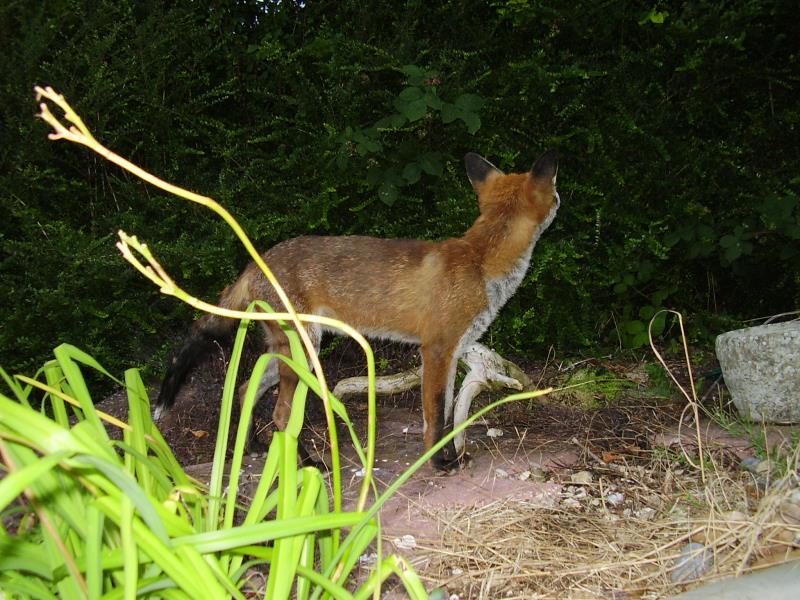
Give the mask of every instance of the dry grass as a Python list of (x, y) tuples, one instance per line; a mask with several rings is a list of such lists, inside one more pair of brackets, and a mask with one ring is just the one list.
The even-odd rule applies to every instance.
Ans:
[[(516, 501), (499, 501), (486, 506), (443, 510), (437, 514), (441, 534), (440, 543), (417, 552), (414, 567), (431, 584), (442, 586), (462, 600), (500, 598), (663, 598), (710, 580), (739, 574), (798, 556), (791, 543), (800, 539), (800, 500), (797, 482), (797, 455), (788, 474), (761, 493), (753, 476), (743, 471), (729, 471), (708, 460), (705, 486), (696, 470), (684, 470), (662, 457), (643, 467), (619, 467), (616, 482), (606, 474), (579, 494), (578, 504), (549, 510)], [(699, 578), (673, 582), (677, 562), (688, 542), (704, 543), (708, 569)], [(609, 489), (619, 490), (625, 497), (624, 503), (614, 507), (605, 500)], [(564, 486), (566, 496), (574, 496), (575, 487)]]

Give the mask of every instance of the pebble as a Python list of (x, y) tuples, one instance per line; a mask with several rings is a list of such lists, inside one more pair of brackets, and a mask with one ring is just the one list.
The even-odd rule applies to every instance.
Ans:
[(486, 433), (487, 437), (494, 438), (501, 437), (505, 434), (504, 433), (501, 429), (497, 428), (489, 428)]
[(571, 482), (577, 484), (590, 484), (593, 482), (593, 478), (592, 474), (588, 471), (579, 471), (571, 475)]
[(623, 493), (618, 492), (612, 492), (607, 494), (605, 499), (607, 503), (613, 506), (618, 506), (623, 503), (625, 498)]
[(416, 548), (417, 545), (414, 536), (409, 534), (406, 534), (399, 538), (394, 538), (393, 542), (396, 548), (404, 550), (410, 550)]
[(680, 554), (675, 560), (675, 565), (670, 575), (672, 583), (682, 583), (702, 577), (711, 567), (713, 559), (711, 552), (702, 544), (692, 542), (682, 547)]
[(746, 457), (741, 460), (740, 467), (744, 470), (752, 472), (756, 472), (755, 470), (759, 463), (763, 461), (755, 457)]
[(543, 482), (547, 480), (547, 475), (542, 466), (537, 463), (531, 463), (529, 466), (532, 480), (538, 482)]
[(509, 477), (509, 473), (503, 469), (501, 468), (496, 468), (495, 471), (495, 476), (498, 478), (502, 479), (506, 479)]

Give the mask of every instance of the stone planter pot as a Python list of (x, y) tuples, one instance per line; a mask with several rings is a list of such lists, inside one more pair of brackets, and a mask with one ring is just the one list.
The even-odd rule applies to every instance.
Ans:
[(731, 394), (733, 402), (742, 416), (755, 421), (782, 423), (800, 422), (800, 320), (754, 327), (728, 332), (716, 337), (716, 353), (721, 366), (725, 382)]

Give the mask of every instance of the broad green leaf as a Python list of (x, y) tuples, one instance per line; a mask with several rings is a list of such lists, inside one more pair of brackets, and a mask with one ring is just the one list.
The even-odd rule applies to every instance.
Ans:
[(407, 118), (409, 122), (414, 122), (424, 117), (427, 113), (428, 105), (425, 98), (419, 98), (419, 99), (409, 102), (397, 106), (398, 110)]
[(640, 318), (644, 320), (650, 320), (653, 316), (657, 310), (653, 306), (647, 305), (640, 308), (639, 313)]
[(481, 125), (481, 121), (479, 117), (474, 113), (464, 113), (461, 118), (467, 126), (467, 129), (470, 134), (474, 134), (480, 129)]
[(468, 94), (463, 94), (456, 99), (454, 105), (466, 113), (471, 112), (475, 112), (481, 109), (484, 104), (483, 98), (474, 94), (466, 93)]
[(443, 102), (441, 108), (441, 118), (443, 123), (446, 124), (451, 122), (455, 120), (461, 116), (462, 111), (454, 105), (449, 103)]
[(397, 98), (397, 100), (404, 104), (413, 102), (424, 98), (424, 92), (421, 88), (414, 86), (410, 87), (407, 87), (401, 91)]
[(632, 320), (630, 321), (626, 321), (623, 325), (625, 332), (631, 335), (634, 335), (642, 332), (646, 330), (646, 326), (642, 321), (638, 320)]
[(398, 195), (398, 190), (396, 186), (390, 183), (386, 182), (381, 185), (378, 191), (378, 196), (381, 201), (385, 204), (389, 206), (393, 205), (397, 199)]
[(422, 170), (431, 175), (436, 176), (441, 175), (442, 167), (442, 159), (441, 154), (434, 152), (430, 152), (424, 154), (419, 157), (419, 165)]
[(421, 172), (421, 168), (419, 164), (415, 162), (407, 164), (403, 170), (402, 176), (408, 184), (413, 184), (420, 180)]

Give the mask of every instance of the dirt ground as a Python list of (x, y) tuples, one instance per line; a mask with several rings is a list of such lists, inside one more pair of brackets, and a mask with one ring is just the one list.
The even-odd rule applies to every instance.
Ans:
[[(716, 482), (723, 490), (729, 479), (742, 489), (740, 496), (721, 503), (700, 497), (710, 486), (690, 464), (697, 455), (696, 431), (683, 411), (686, 402), (640, 361), (615, 362), (610, 360), (554, 361), (519, 364), (539, 387), (564, 385), (578, 372), (602, 373), (612, 384), (588, 384), (583, 394), (565, 394), (505, 406), (468, 430), (469, 465), (457, 474), (441, 475), (426, 464), (381, 510), (385, 550), (404, 554), (430, 589), (441, 588), (448, 599), (484, 598), (661, 597), (685, 589), (688, 580), (669, 578), (682, 542), (688, 542), (706, 508), (755, 511), (766, 490), (741, 464), (755, 461), (760, 448), (788, 449), (797, 442), (800, 429), (788, 427), (764, 428), (755, 444), (753, 431), (721, 426), (717, 420), (701, 419), (701, 439)], [(208, 478), (227, 358), (222, 349), (191, 375), (171, 412), (159, 426), (179, 459), (198, 480)], [(423, 452), (419, 391), (379, 399), (379, 411), (375, 477), (385, 488)], [(339, 379), (365, 373), (357, 349), (344, 340), (322, 354), (330, 386)], [(414, 349), (390, 343), (374, 347), (381, 373), (393, 373), (416, 365)], [(360, 484), (360, 466), (343, 427), (339, 432), (346, 499), (354, 500)], [(321, 410), (308, 410), (305, 444), (326, 462), (328, 442)], [(705, 365), (711, 374), (700, 389), (709, 411), (725, 414), (724, 391), (712, 370), (715, 365)], [(243, 499), (254, 489), (265, 460), (263, 452), (252, 452), (245, 463)], [(273, 402), (268, 398), (258, 406), (255, 424), (260, 440), (267, 444), (273, 428), (269, 420)], [(347, 402), (349, 414), (363, 436), (367, 406), (362, 398)], [(98, 407), (124, 418), (125, 396), (117, 394)], [(388, 582), (385, 598), (405, 598), (397, 583)], [(727, 573), (721, 560), (707, 574), (713, 578)], [(687, 381), (686, 368), (677, 363), (671, 365), (681, 381)], [(618, 567), (633, 555), (649, 557), (642, 562)], [(474, 404), (472, 410), (490, 400), (485, 393)], [(365, 572), (371, 557), (364, 555)], [(652, 554), (662, 546), (670, 551)]]

